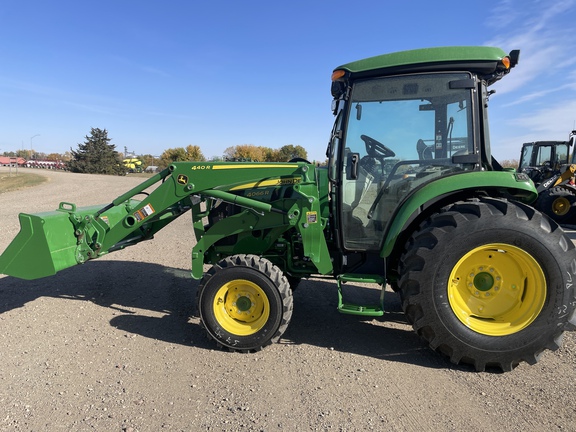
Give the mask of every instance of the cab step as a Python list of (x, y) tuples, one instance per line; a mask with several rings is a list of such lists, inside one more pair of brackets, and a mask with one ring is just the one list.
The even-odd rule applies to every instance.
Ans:
[[(384, 316), (384, 295), (386, 284), (384, 278), (378, 275), (362, 274), (341, 274), (337, 276), (338, 296), (338, 310), (340, 313), (347, 314), (365, 316)], [(347, 282), (353, 282), (362, 283), (377, 284), (381, 286), (380, 303), (377, 305), (362, 305), (350, 303), (344, 301), (344, 295), (342, 285)]]

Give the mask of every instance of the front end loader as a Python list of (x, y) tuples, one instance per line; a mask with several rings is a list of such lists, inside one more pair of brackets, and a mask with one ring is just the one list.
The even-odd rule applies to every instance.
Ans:
[[(195, 279), (202, 276), (204, 261), (212, 262), (213, 244), (240, 237), (246, 243), (243, 233), (250, 232), (250, 252), (263, 253), (278, 239), (274, 237), (292, 227), (306, 240), (304, 252), (309, 259), (308, 273), (329, 273), (331, 269), (330, 258), (326, 246), (320, 212), (316, 173), (312, 165), (301, 163), (205, 163), (182, 162), (174, 164), (106, 205), (77, 209), (73, 203), (62, 202), (56, 211), (37, 214), (20, 214), (21, 231), (0, 257), (0, 272), (24, 279), (35, 279), (53, 275), (64, 269), (151, 238), (157, 232), (183, 213), (193, 208), (193, 227), (198, 240), (192, 251), (193, 262), (192, 272)], [(233, 254), (238, 245), (233, 244), (226, 248)], [(30, 257), (34, 257), (35, 267), (30, 267)], [(210, 218), (209, 231), (203, 221)], [(273, 198), (272, 191), (281, 196)], [(241, 191), (252, 190), (243, 196)], [(140, 200), (135, 198), (141, 195), (145, 198)], [(253, 191), (262, 190), (262, 194)]]
[[(290, 322), (293, 308), (292, 291), (301, 279), (313, 276), (334, 278), (339, 312), (370, 317), (385, 316), (383, 296), (388, 285), (399, 294), (407, 320), (428, 345), (454, 362), (471, 364), (478, 371), (494, 367), (508, 372), (521, 362), (535, 363), (544, 349), (557, 349), (563, 332), (576, 328), (575, 301), (576, 253), (573, 244), (556, 223), (532, 207), (538, 193), (528, 175), (503, 169), (491, 155), (487, 110), (491, 85), (508, 74), (518, 61), (519, 52), (487, 47), (441, 47), (393, 53), (348, 63), (335, 69), (332, 76), (334, 125), (327, 148), (328, 166), (317, 166), (301, 159), (280, 163), (236, 162), (178, 162), (105, 205), (81, 208), (63, 201), (55, 212), (20, 215), (21, 231), (0, 257), (0, 273), (25, 279), (52, 277), (59, 271), (149, 239), (175, 219), (190, 210), (196, 242), (191, 248), (191, 276), (201, 280), (196, 297), (201, 322), (207, 333), (220, 346), (240, 352), (256, 351), (280, 339)], [(357, 304), (349, 300), (349, 283), (374, 283), (382, 289), (378, 304)]]

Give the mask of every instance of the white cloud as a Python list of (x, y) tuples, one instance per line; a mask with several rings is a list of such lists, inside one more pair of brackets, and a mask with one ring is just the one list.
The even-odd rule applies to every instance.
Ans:
[(556, 93), (562, 92), (565, 90), (572, 90), (576, 87), (574, 83), (568, 83), (559, 87), (555, 87), (532, 92), (518, 98), (513, 99), (512, 102), (503, 104), (504, 107), (512, 106), (522, 104), (534, 100), (540, 100), (545, 97), (551, 94)]
[(505, 49), (520, 49), (521, 53), (519, 63), (508, 76), (494, 85), (498, 95), (506, 93), (506, 97), (498, 99), (504, 109), (492, 118), (492, 150), (496, 157), (502, 159), (518, 158), (521, 143), (540, 140), (566, 140), (569, 132), (576, 126), (576, 34), (573, 30), (573, 18), (576, 14), (576, 0), (545, 1), (535, 0), (505, 0), (494, 8), (487, 24), (494, 32), (487, 45), (499, 46)]
[[(557, 106), (549, 106), (513, 120), (512, 123), (517, 125), (522, 128), (526, 128), (540, 133), (544, 136), (556, 137), (559, 135), (566, 136), (576, 123), (576, 101), (572, 100)], [(553, 140), (558, 138), (549, 138)]]
[(528, 112), (515, 118), (506, 119), (505, 123), (491, 129), (492, 153), (500, 160), (518, 158), (522, 142), (527, 142), (547, 140), (567, 140), (571, 130), (576, 129), (576, 100), (569, 100), (556, 105), (547, 105), (539, 109)]
[(171, 78), (171, 75), (164, 70), (159, 68), (137, 63), (125, 57), (118, 56), (113, 54), (110, 58), (117, 66), (124, 66), (133, 71), (131, 72), (138, 71), (147, 74), (159, 76), (165, 78)]
[[(520, 2), (519, 0), (508, 0), (495, 8), (489, 22), (489, 26), (496, 27), (499, 32), (485, 44), (521, 50), (519, 65), (511, 72), (513, 79), (508, 78), (498, 83), (497, 88), (500, 93), (509, 92), (524, 88), (528, 83), (552, 76), (562, 68), (567, 68), (575, 64), (574, 48), (576, 44), (576, 37), (572, 27), (572, 21), (567, 16), (568, 11), (576, 12), (576, 0), (565, 0), (552, 3), (537, 1)], [(540, 84), (550, 84), (544, 80)]]

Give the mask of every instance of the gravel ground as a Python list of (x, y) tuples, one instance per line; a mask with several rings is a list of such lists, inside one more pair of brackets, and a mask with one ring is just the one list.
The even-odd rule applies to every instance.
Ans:
[[(453, 365), (424, 346), (404, 320), (396, 294), (390, 293), (385, 303), (389, 311), (384, 318), (370, 319), (337, 314), (335, 285), (332, 281), (305, 280), (294, 294), (294, 316), (282, 341), (252, 355), (220, 351), (203, 335), (193, 304), (198, 283), (189, 276), (191, 247), (194, 239), (188, 214), (169, 225), (152, 240), (38, 281), (25, 281), (0, 275), (0, 430), (5, 431), (222, 431), (330, 430), (443, 431), (527, 431), (576, 430), (576, 341), (574, 332), (566, 335), (562, 349), (544, 354), (537, 365), (522, 364), (511, 373), (479, 373)], [(36, 213), (56, 209), (61, 200), (81, 205), (106, 204), (140, 182), (142, 178), (95, 176), (42, 171), (50, 180), (41, 186), (0, 195), (0, 251), (4, 250), (19, 229), (18, 212)], [(359, 287), (360, 297), (379, 295), (374, 288)], [(0, 178), (8, 169), (0, 166)]]

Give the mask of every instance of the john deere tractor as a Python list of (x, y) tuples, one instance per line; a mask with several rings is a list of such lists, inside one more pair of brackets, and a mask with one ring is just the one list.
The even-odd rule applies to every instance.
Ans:
[[(535, 187), (526, 174), (501, 169), (491, 154), (487, 110), (490, 86), (509, 73), (518, 61), (519, 51), (506, 52), (493, 47), (447, 47), (414, 50), (383, 55), (345, 64), (332, 73), (332, 109), (335, 119), (327, 148), (328, 166), (317, 166), (301, 159), (280, 163), (228, 162), (178, 162), (107, 204), (83, 209), (64, 201), (55, 212), (20, 215), (21, 231), (0, 257), (0, 273), (28, 280), (51, 276), (62, 270), (148, 239), (190, 209), (197, 244), (191, 245), (191, 276), (201, 280), (197, 292), (198, 312), (206, 333), (221, 346), (238, 352), (256, 351), (280, 339), (290, 322), (293, 309), (292, 289), (303, 277), (333, 277), (339, 312), (374, 317), (385, 316), (383, 297), (388, 285), (399, 294), (407, 320), (431, 348), (446, 355), (454, 363), (469, 363), (478, 371), (493, 367), (508, 371), (523, 361), (534, 364), (545, 349), (557, 349), (563, 332), (574, 329), (576, 258), (574, 246), (557, 224), (529, 205), (538, 197)], [(350, 286), (360, 282), (380, 285), (382, 295), (374, 304), (356, 304), (350, 301)], [(313, 280), (299, 289), (314, 289)]]

